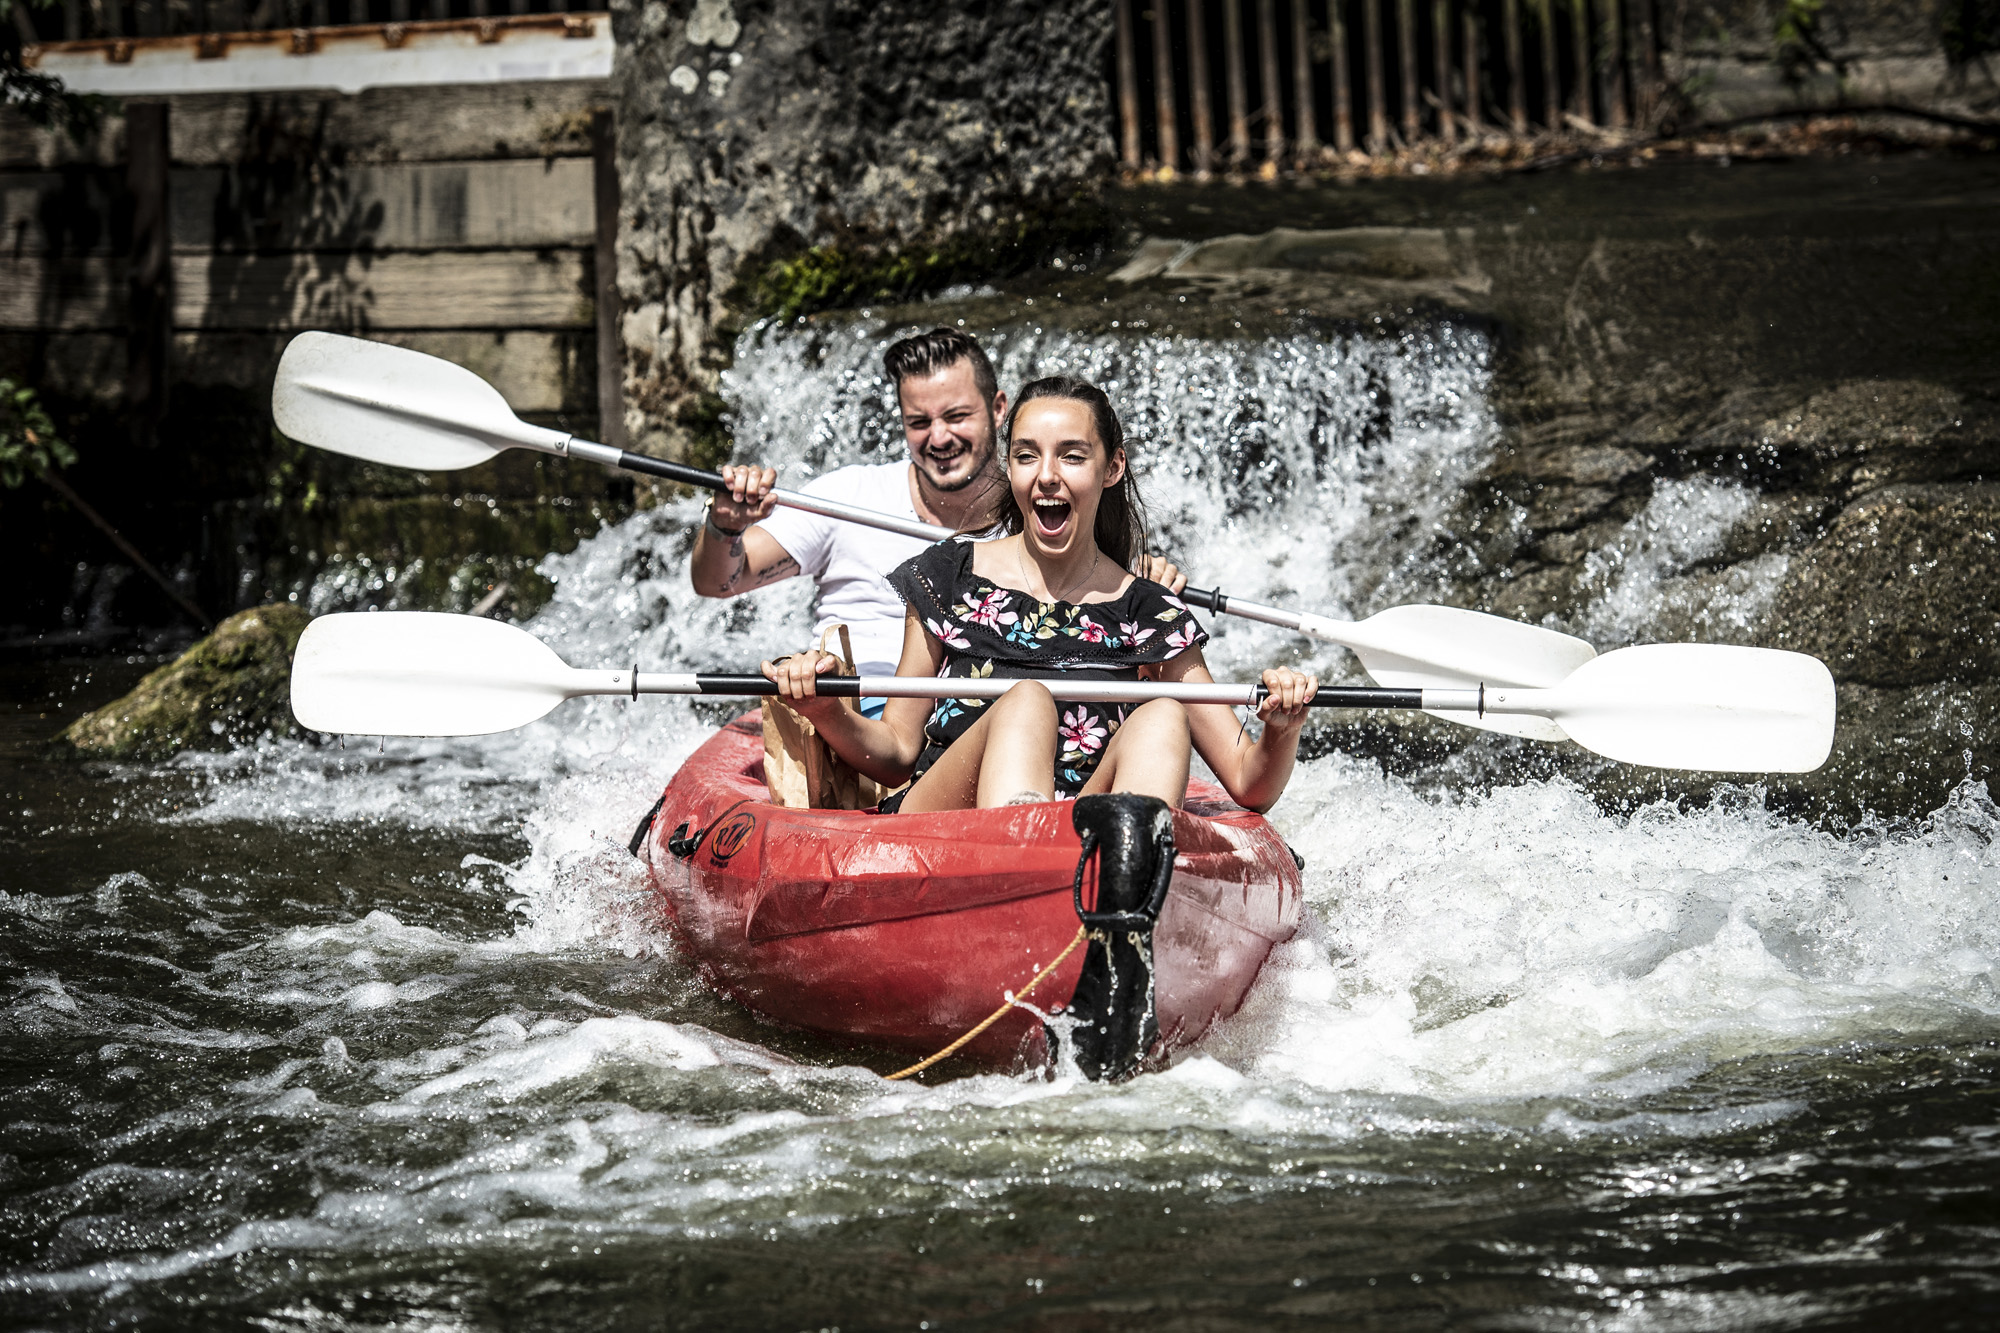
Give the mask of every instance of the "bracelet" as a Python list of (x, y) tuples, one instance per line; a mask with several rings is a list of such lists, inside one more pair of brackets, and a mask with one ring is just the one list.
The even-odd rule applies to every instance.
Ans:
[(729, 529), (717, 523), (713, 518), (713, 500), (711, 499), (705, 511), (704, 518), (705, 526), (719, 536), (731, 540), (741, 537), (748, 528)]

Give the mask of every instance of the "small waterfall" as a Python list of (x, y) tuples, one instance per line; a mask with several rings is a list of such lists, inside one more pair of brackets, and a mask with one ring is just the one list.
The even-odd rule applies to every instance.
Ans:
[[(1046, 374), (1074, 374), (1102, 386), (1119, 410), (1134, 468), (1154, 524), (1153, 549), (1179, 562), (1193, 583), (1252, 599), (1340, 616), (1365, 614), (1392, 601), (1436, 597), (1454, 554), (1447, 518), (1463, 487), (1486, 462), (1499, 432), (1486, 399), (1492, 349), (1481, 332), (1441, 324), (1397, 336), (1212, 341), (1135, 332), (1086, 334), (1021, 326), (977, 331), (1007, 389)], [(740, 458), (767, 460), (794, 486), (836, 466), (906, 457), (892, 390), (881, 373), (880, 355), (892, 339), (920, 330), (854, 324), (754, 330), (739, 345), (736, 366), (724, 378)], [(1217, 641), (1209, 656), (1218, 674), (1248, 672), (1280, 657), (1339, 674), (1346, 670), (1344, 652), (1223, 617), (1205, 621)]]

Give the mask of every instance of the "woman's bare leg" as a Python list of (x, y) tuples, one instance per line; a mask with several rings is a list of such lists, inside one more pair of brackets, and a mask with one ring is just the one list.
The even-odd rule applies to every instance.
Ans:
[(1057, 717), (1056, 704), (1046, 687), (1036, 682), (1021, 682), (987, 707), (982, 715), (911, 788), (899, 809), (912, 813), (997, 806), (1022, 793), (1034, 792), (1046, 799), (1053, 794)]
[(1105, 755), (1080, 794), (1119, 792), (1155, 796), (1177, 810), (1185, 801), (1190, 762), (1190, 732), (1185, 707), (1176, 700), (1156, 699), (1134, 708), (1107, 745)]

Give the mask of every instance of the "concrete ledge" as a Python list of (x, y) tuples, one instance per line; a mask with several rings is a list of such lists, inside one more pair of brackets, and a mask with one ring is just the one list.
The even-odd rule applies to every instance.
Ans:
[(25, 49), (28, 66), (61, 79), (71, 91), (124, 97), (325, 88), (354, 94), (370, 87), (498, 83), (608, 78), (613, 51), (608, 13), (528, 16), (51, 43)]

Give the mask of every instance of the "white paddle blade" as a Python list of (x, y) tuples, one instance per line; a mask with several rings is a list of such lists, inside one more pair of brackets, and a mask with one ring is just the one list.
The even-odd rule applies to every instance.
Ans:
[(1835, 685), (1827, 666), (1814, 657), (1787, 651), (1723, 645), (1660, 644), (1621, 649), (1592, 660), (1550, 694), (1562, 725), (1578, 743), (1615, 760), (1658, 767), (1719, 772), (1808, 772), (1822, 766), (1831, 751), (1836, 712)]
[[(1549, 629), (1471, 610), (1430, 605), (1405, 605), (1387, 609), (1354, 625), (1336, 625), (1341, 641), (1353, 649), (1373, 680), (1390, 688), (1464, 689), (1482, 684), (1544, 688), (1556, 686), (1597, 655), (1585, 640)], [(1548, 718), (1530, 715), (1504, 715), (1455, 710), (1427, 710), (1434, 716), (1467, 726), (1551, 742), (1569, 739), (1561, 726)]]
[(433, 737), (488, 734), (512, 729), (540, 719), (576, 691), (571, 688), (579, 676), (549, 648), (524, 630), (483, 618), (423, 612), (335, 613), (314, 619), (304, 631), (294, 657), (290, 702), (301, 726), (326, 733)]
[(305, 332), (292, 339), (281, 360), (272, 391), (274, 421), (286, 436), (321, 448), (378, 463), (423, 470), (446, 471), (477, 465), (514, 445), (559, 452), (568, 435), (520, 421), (498, 391), (470, 370), (415, 350), (323, 332)]

